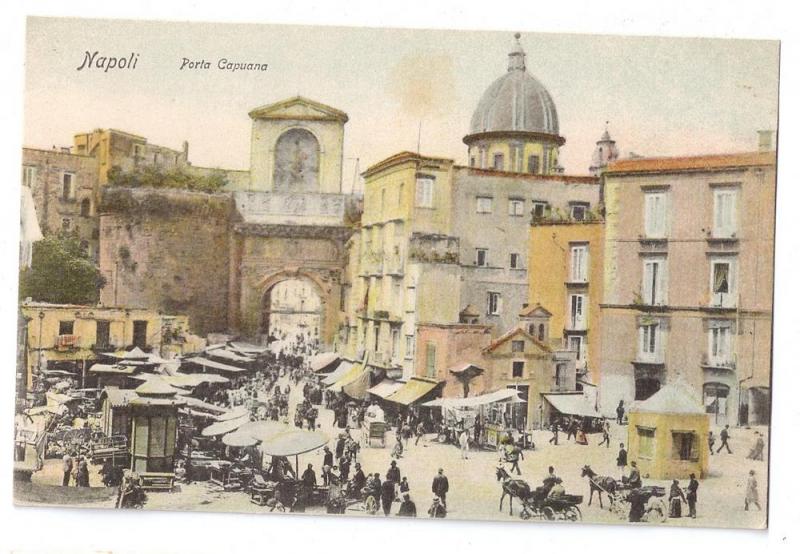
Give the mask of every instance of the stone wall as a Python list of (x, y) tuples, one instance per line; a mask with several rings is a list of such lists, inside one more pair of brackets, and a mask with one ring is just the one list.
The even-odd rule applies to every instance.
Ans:
[(229, 229), (233, 215), (233, 205), (230, 195), (165, 190), (108, 188), (103, 192), (100, 220), (101, 242), (99, 264), (107, 283), (101, 294), (101, 302), (106, 305), (156, 309), (163, 312), (189, 315), (191, 331), (201, 334), (228, 331), (228, 296), (230, 248)]

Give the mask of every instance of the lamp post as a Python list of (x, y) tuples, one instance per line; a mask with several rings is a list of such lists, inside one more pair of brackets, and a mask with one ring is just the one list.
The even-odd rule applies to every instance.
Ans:
[(38, 313), (39, 323), (38, 344), (37, 367), (37, 373), (40, 373), (42, 370), (42, 335), (43, 319), (45, 318), (45, 314), (42, 310)]

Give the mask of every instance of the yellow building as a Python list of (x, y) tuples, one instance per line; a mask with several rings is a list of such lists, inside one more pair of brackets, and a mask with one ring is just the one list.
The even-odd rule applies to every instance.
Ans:
[[(358, 241), (353, 242), (359, 249), (356, 274), (359, 282), (351, 285), (351, 290), (361, 298), (355, 298), (355, 333), (350, 338), (350, 349), (364, 349), (369, 352), (371, 365), (410, 378), (413, 373), (415, 344), (415, 328), (418, 323), (450, 323), (458, 320), (459, 304), (459, 272), (458, 239), (449, 235), (452, 215), (452, 160), (423, 156), (403, 151), (372, 166), (365, 173), (364, 207)], [(455, 294), (441, 294), (444, 289)]]
[(693, 390), (683, 382), (678, 381), (662, 388), (647, 400), (634, 405), (629, 413), (628, 432), (629, 461), (635, 461), (643, 476), (658, 480), (673, 479), (687, 479), (692, 472), (700, 479), (708, 474), (708, 450), (704, 444), (709, 428), (709, 417)]
[(532, 306), (541, 305), (551, 313), (549, 343), (559, 345), (576, 352), (579, 373), (583, 373), (593, 384), (599, 384), (600, 332), (600, 319), (603, 285), (603, 272), (604, 222), (594, 218), (578, 222), (569, 220), (560, 221), (549, 219), (534, 219), (530, 232), (529, 263), (529, 301)]
[(485, 92), (471, 121), (470, 132), (463, 140), (468, 147), (469, 165), (477, 168), (519, 173), (546, 175), (563, 172), (558, 161), (559, 148), (566, 140), (560, 136), (558, 117), (554, 101), (544, 86), (526, 71), (525, 53), (519, 41), (520, 35), (515, 34), (515, 43), (509, 56), (507, 73), (496, 80)]
[(23, 302), (20, 306), (26, 329), (27, 358), (26, 381), (29, 389), (33, 386), (34, 377), (45, 377), (49, 371), (69, 372), (81, 380), (101, 353), (119, 352), (135, 346), (147, 351), (151, 351), (165, 358), (199, 350), (203, 345), (203, 340), (189, 333), (188, 317), (163, 315), (153, 310), (116, 308), (111, 307)]

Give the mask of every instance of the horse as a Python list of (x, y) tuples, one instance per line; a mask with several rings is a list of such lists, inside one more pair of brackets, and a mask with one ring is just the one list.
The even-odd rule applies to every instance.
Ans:
[(611, 477), (607, 476), (601, 476), (594, 472), (589, 465), (585, 465), (582, 469), (581, 477), (589, 476), (590, 486), (590, 495), (588, 505), (591, 505), (594, 492), (597, 491), (600, 504), (600, 507), (603, 508), (602, 499), (602, 492), (605, 492), (609, 496), (609, 500), (613, 505), (613, 494), (617, 487), (617, 481)]
[(496, 467), (496, 476), (498, 481), (502, 481), (502, 493), (499, 507), (499, 511), (502, 511), (504, 498), (509, 495), (509, 514), (513, 516), (513, 498), (517, 496), (523, 503), (530, 496), (531, 492), (530, 486), (524, 480), (518, 479), (513, 479), (509, 473), (501, 466)]

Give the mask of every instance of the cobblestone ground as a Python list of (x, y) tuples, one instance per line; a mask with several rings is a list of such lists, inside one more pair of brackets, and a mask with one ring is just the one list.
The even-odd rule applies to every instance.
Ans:
[[(499, 509), (501, 488), (495, 477), (498, 457), (494, 451), (471, 451), (468, 460), (462, 460), (457, 446), (436, 443), (433, 436), (425, 436), (417, 446), (411, 442), (403, 457), (398, 462), (402, 475), (407, 476), (419, 516), (424, 518), (432, 500), (431, 483), (438, 468), (442, 467), (449, 479), (450, 491), (447, 496), (448, 518), (520, 521), (518, 501), (510, 515), (507, 498), (502, 513)], [(709, 477), (700, 481), (697, 518), (668, 519), (663, 525), (760, 528), (766, 525), (766, 511), (744, 511), (744, 493), (748, 470), (755, 469), (759, 484), (762, 508), (766, 508), (767, 480), (767, 462), (746, 460), (746, 455), (754, 441), (754, 429), (732, 429), (731, 447), (734, 454), (720, 453), (711, 457)], [(567, 493), (584, 495), (584, 502), (580, 506), (585, 523), (622, 523), (626, 522), (607, 509), (608, 503), (604, 497), (605, 509), (601, 509), (596, 497), (588, 507), (589, 483), (581, 474), (581, 467), (587, 464), (600, 474), (620, 478), (615, 463), (618, 443), (625, 442), (626, 427), (613, 424), (611, 448), (599, 447), (600, 436), (589, 436), (590, 445), (584, 446), (562, 440), (558, 446), (549, 445), (550, 432), (534, 432), (536, 451), (526, 451), (520, 465), (523, 478), (533, 487), (538, 486), (551, 464), (562, 479)], [(270, 513), (268, 508), (252, 504), (246, 492), (224, 492), (206, 482), (178, 485), (173, 493), (149, 493), (146, 509)], [(359, 457), (364, 471), (385, 473), (389, 466), (391, 449), (387, 440), (387, 447), (363, 448)], [(34, 483), (52, 485), (60, 483), (60, 460), (50, 460), (43, 470), (34, 475)], [(320, 409), (320, 428), (334, 438), (338, 432), (332, 429), (332, 412)], [(300, 456), (300, 467), (311, 462), (318, 473), (322, 465), (322, 450)], [(383, 517), (383, 513), (373, 516), (363, 513), (357, 505), (348, 509), (347, 515)], [(92, 471), (91, 486), (101, 486), (96, 466)], [(311, 507), (306, 514), (324, 514), (324, 507)], [(645, 484), (670, 485), (667, 481), (654, 481), (645, 478)], [(80, 505), (87, 507), (108, 507), (109, 502)], [(396, 512), (399, 504), (395, 502), (391, 514)], [(298, 401), (294, 389), (292, 401)], [(683, 515), (689, 511), (684, 504)], [(352, 434), (358, 438), (358, 430)]]

